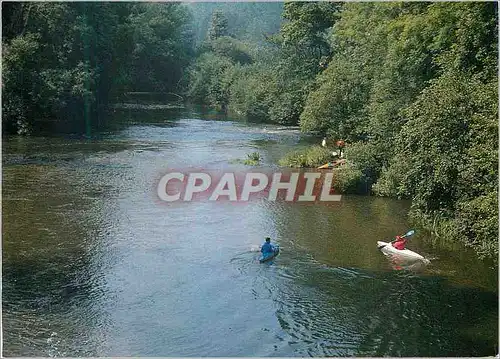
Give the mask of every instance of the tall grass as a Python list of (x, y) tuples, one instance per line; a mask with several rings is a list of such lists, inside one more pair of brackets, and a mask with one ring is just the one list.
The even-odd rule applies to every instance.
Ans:
[(254, 166), (259, 164), (260, 163), (262, 159), (260, 153), (256, 152), (251, 152), (253, 153), (247, 154), (247, 159), (246, 159), (242, 162), (246, 165)]
[(289, 153), (279, 160), (279, 165), (283, 167), (300, 168), (315, 168), (328, 162), (332, 160), (332, 155), (330, 151), (320, 146), (312, 146), (312, 147), (301, 150), (294, 151)]

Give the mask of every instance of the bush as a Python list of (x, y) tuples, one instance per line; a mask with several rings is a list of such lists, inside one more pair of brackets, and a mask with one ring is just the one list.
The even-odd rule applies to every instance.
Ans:
[(201, 55), (196, 61), (188, 70), (189, 86), (187, 94), (191, 99), (213, 106), (218, 109), (224, 108), (227, 104), (228, 94), (228, 90), (221, 79), (224, 78), (225, 73), (234, 66), (230, 59), (209, 52)]
[(306, 167), (310, 167), (307, 162), (306, 158), (305, 151), (299, 151), (294, 151), (287, 154), (282, 158), (278, 161), (278, 164), (283, 167), (300, 168)]
[(471, 200), (459, 203), (455, 221), (455, 225), (463, 238), (463, 242), (467, 245), (473, 247), (480, 257), (493, 256), (498, 257), (498, 190)]
[(382, 168), (380, 177), (376, 183), (372, 186), (372, 190), (376, 195), (388, 197), (396, 197), (400, 199), (405, 198), (410, 198), (410, 195), (406, 189), (403, 178), (408, 171), (410, 166), (407, 161), (399, 160), (394, 160), (390, 166)]
[(361, 194), (369, 192), (369, 190), (365, 175), (358, 169), (355, 166), (348, 164), (343, 165), (343, 166), (333, 169), (333, 187), (338, 193), (347, 194)]
[(252, 152), (254, 153), (247, 154), (247, 159), (242, 162), (246, 165), (254, 166), (259, 164), (261, 160), (261, 156), (260, 153), (256, 152)]
[(271, 99), (271, 94), (273, 81), (269, 71), (257, 65), (249, 66), (238, 66), (234, 68), (231, 74), (227, 75), (231, 77), (229, 88), (229, 93), (228, 110), (242, 116), (261, 120), (265, 120), (269, 118), (269, 106)]
[(366, 176), (368, 181), (372, 182), (376, 182), (382, 170), (383, 166), (387, 161), (385, 155), (387, 151), (385, 148), (373, 142), (357, 142), (350, 144), (345, 149), (345, 157), (358, 169)]
[(269, 112), (270, 120), (275, 123), (286, 125), (293, 125), (297, 124), (303, 108), (304, 98), (300, 88), (297, 90), (281, 91), (277, 89), (273, 96), (273, 100)]
[(312, 146), (312, 147), (301, 150), (296, 151), (289, 153), (283, 158), (279, 160), (279, 165), (285, 167), (299, 168), (306, 167), (317, 167), (324, 164), (329, 161), (330, 161), (332, 156), (330, 151), (320, 146)]
[(38, 96), (33, 96), (33, 93), (38, 92), (36, 86), (40, 82), (38, 74), (30, 69), (36, 68), (36, 59), (40, 53), (39, 37), (30, 34), (14, 38), (9, 45), (4, 45), (3, 54), (3, 71), (2, 78), (3, 82), (2, 111), (2, 123), (4, 132), (23, 134), (28, 133), (34, 119), (29, 117), (29, 111), (33, 111), (33, 108), (39, 109), (42, 101), (37, 101)]
[(209, 46), (213, 52), (219, 56), (223, 56), (231, 59), (234, 63), (245, 64), (251, 64), (253, 61), (249, 52), (250, 51), (244, 43), (236, 39), (232, 38), (228, 36), (224, 36), (211, 41)]
[(459, 230), (454, 219), (450, 219), (449, 216), (442, 212), (437, 211), (432, 213), (425, 213), (417, 209), (412, 209), (409, 213), (409, 217), (410, 221), (430, 234), (429, 239), (431, 243), (438, 243), (448, 249), (453, 250), (461, 247), (459, 240), (460, 236)]
[(368, 80), (360, 75), (360, 69), (355, 66), (351, 59), (336, 58), (330, 62), (327, 69), (317, 78), (317, 88), (308, 94), (303, 111), (300, 116), (300, 126), (303, 131), (317, 131), (330, 134), (333, 138), (341, 138), (351, 141), (357, 140), (358, 133), (366, 120), (362, 113), (369, 94)]

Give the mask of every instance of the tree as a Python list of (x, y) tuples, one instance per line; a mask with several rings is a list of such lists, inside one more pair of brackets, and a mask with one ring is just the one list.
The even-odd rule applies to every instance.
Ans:
[(314, 59), (317, 66), (322, 56), (329, 56), (331, 51), (326, 35), (326, 31), (333, 26), (339, 17), (339, 12), (341, 8), (341, 3), (331, 2), (285, 2), (283, 14), (283, 19), (289, 20), (282, 25), (280, 33), (282, 37), (282, 46), (293, 48), (295, 55), (305, 59)]
[(188, 64), (193, 55), (193, 36), (192, 29), (189, 24), (191, 17), (186, 7), (175, 3), (138, 3), (134, 5), (130, 20), (133, 43), (132, 58), (131, 62), (132, 82), (136, 91), (146, 91), (150, 90), (162, 92), (175, 90), (184, 73), (184, 69)]
[(214, 10), (212, 15), (210, 27), (208, 33), (208, 40), (215, 40), (223, 36), (228, 36), (228, 21), (224, 13), (220, 10)]
[(3, 27), (6, 35), (3, 39), (4, 62), (2, 83), (3, 89), (3, 128), (10, 132), (27, 133), (66, 122), (89, 134), (91, 126), (99, 124), (113, 96), (118, 96), (124, 89), (137, 88), (144, 90), (171, 91), (175, 89), (193, 52), (188, 10), (180, 4), (76, 3), (2, 3)]
[[(412, 199), (412, 213), (428, 226), (433, 226), (432, 222), (437, 220), (443, 223), (453, 221), (452, 232), (444, 234), (454, 236), (469, 244), (476, 244), (476, 249), (484, 254), (498, 236), (498, 205), (496, 199), (498, 191), (498, 116), (497, 102), (498, 96), (496, 82), (485, 84), (463, 73), (447, 73), (434, 81), (405, 112), (409, 120), (403, 127), (398, 139), (396, 154), (375, 188), (380, 194), (395, 194), (399, 196)], [(487, 201), (482, 204), (479, 197)]]

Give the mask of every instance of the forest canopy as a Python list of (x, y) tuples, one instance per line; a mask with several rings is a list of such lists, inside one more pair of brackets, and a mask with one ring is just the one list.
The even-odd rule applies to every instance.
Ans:
[(84, 128), (99, 122), (105, 117), (105, 112), (111, 102), (126, 91), (176, 91), (185, 68), (192, 59), (194, 52), (194, 37), (192, 27), (192, 15), (185, 6), (177, 3), (52, 2), (2, 2), (2, 47), (3, 51), (2, 72), (2, 123), (4, 133), (26, 133), (35, 132), (57, 122), (70, 121)]

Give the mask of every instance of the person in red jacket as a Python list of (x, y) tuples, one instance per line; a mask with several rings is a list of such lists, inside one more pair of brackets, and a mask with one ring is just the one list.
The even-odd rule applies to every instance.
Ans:
[(345, 145), (345, 142), (342, 140), (338, 140), (337, 142), (336, 140), (336, 144), (338, 148), (338, 154), (339, 158), (343, 158), (343, 154), (342, 152)]
[(405, 249), (405, 244), (406, 246), (407, 239), (400, 236), (396, 236), (396, 239), (392, 244), (393, 247), (399, 250), (401, 250)]

